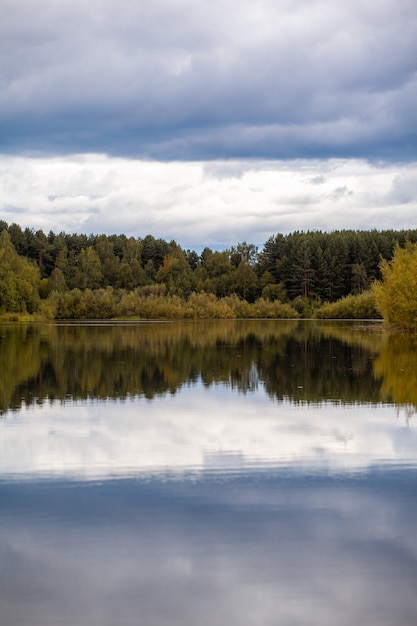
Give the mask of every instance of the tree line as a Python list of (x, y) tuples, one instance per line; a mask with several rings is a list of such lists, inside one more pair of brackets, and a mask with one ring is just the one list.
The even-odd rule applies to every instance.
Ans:
[(359, 231), (355, 230), (294, 232), (287, 235), (279, 234), (270, 237), (260, 250), (252, 243), (240, 242), (228, 249), (220, 251), (207, 247), (199, 254), (193, 250), (183, 249), (177, 242), (158, 239), (150, 235), (135, 238), (124, 235), (48, 233), (0, 221), (0, 312), (35, 313), (41, 309), (48, 317), (107, 317), (135, 315), (146, 317), (205, 317), (204, 309), (212, 311), (209, 317), (264, 316), (275, 317), (307, 316), (321, 307), (348, 298), (356, 306), (373, 283), (381, 279), (381, 261), (391, 262), (396, 246), (417, 242), (417, 230)]

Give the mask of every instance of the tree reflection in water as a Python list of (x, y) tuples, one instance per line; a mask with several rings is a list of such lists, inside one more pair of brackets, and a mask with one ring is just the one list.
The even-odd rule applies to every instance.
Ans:
[(380, 332), (381, 327), (366, 323), (265, 320), (223, 320), (206, 322), (50, 324), (46, 325), (2, 325), (0, 335), (0, 412), (46, 401), (64, 401), (68, 399), (145, 397), (150, 399), (165, 394), (175, 394), (182, 386), (200, 383), (206, 386), (221, 384), (233, 387), (242, 393), (250, 393), (262, 385), (269, 396), (299, 403), (319, 403), (323, 401), (377, 403), (381, 401), (393, 402), (401, 406), (417, 408), (417, 339), (397, 334), (389, 335)]
[(417, 410), (417, 337), (407, 334), (394, 333), (387, 336), (382, 344), (374, 364), (375, 375), (381, 380), (381, 396), (383, 400), (393, 402), (399, 406), (406, 407), (408, 418)]

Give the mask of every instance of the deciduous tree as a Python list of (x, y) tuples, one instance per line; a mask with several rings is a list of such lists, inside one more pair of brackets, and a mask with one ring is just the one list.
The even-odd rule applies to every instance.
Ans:
[(404, 247), (396, 246), (392, 261), (381, 260), (382, 281), (375, 285), (375, 294), (377, 303), (386, 322), (396, 327), (417, 331), (417, 244), (407, 243)]

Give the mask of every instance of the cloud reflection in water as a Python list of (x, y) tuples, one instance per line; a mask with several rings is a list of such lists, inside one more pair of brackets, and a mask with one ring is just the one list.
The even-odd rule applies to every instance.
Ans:
[(391, 404), (378, 405), (322, 403), (315, 405), (296, 404), (289, 401), (272, 401), (262, 390), (243, 396), (220, 385), (209, 389), (196, 385), (182, 389), (176, 396), (150, 401), (138, 397), (127, 401), (90, 401), (63, 405), (53, 404), (9, 414), (2, 423), (2, 453), (0, 459), (1, 475), (49, 474), (59, 476), (97, 477), (178, 472), (223, 472), (286, 466), (294, 469), (355, 471), (383, 463), (417, 465), (417, 429), (412, 419), (410, 424)]
[(235, 625), (315, 624), (349, 626), (359, 620), (372, 625), (412, 624), (417, 616), (417, 602), (414, 589), (417, 572), (415, 520), (417, 512), (414, 486), (406, 472), (372, 472), (349, 478), (267, 475), (187, 481), (119, 480), (98, 483), (49, 482), (0, 485), (2, 500), (0, 552), (0, 601), (6, 625), (30, 623), (34, 626), (86, 624), (104, 626), (116, 624), (176, 624), (210, 626), (216, 623)]

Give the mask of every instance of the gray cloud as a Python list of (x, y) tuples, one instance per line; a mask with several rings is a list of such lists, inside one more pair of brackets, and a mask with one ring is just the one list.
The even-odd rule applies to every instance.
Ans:
[(392, 183), (392, 189), (389, 195), (390, 200), (398, 204), (409, 204), (414, 202), (417, 195), (417, 181), (415, 177), (410, 175), (406, 172), (403, 172), (395, 177)]
[(0, 129), (4, 151), (60, 153), (101, 151), (116, 155), (145, 156), (158, 159), (199, 159), (227, 157), (289, 158), (334, 156), (406, 159), (417, 156), (416, 115), (413, 105), (417, 95), (417, 12), (412, 0), (388, 0), (377, 5), (373, 0), (354, 0), (327, 5), (317, 1), (241, 2), (238, 7), (230, 0), (209, 3), (196, 0), (142, 2), (102, 0), (43, 1), (41, 6), (31, 0), (3, 0), (0, 17)]

